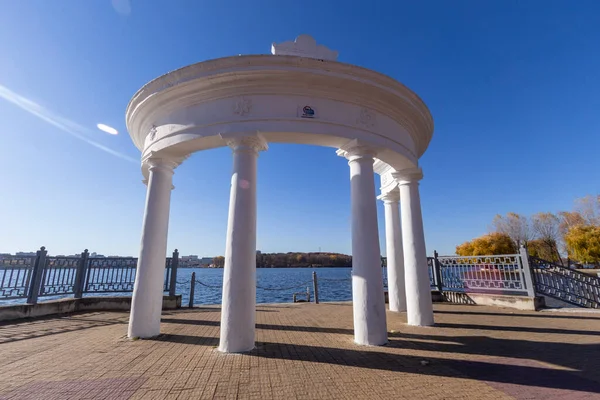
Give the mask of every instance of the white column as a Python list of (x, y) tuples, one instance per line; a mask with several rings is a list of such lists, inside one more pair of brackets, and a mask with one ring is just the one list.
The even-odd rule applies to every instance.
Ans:
[(145, 211), (143, 221), (141, 243), (133, 294), (128, 331), (128, 337), (133, 338), (137, 337), (147, 338), (159, 335), (163, 296), (164, 274), (166, 262), (168, 227), (173, 173), (177, 163), (163, 159), (151, 159), (146, 162), (149, 167), (149, 173)]
[(366, 345), (383, 345), (387, 343), (387, 330), (380, 248), (379, 244), (373, 163), (375, 153), (369, 148), (353, 142), (352, 146), (344, 148), (338, 154), (343, 155), (349, 160), (351, 184), (352, 245), (352, 280), (354, 324), (354, 339), (357, 344)]
[(267, 149), (266, 141), (257, 135), (225, 139), (233, 152), (233, 171), (231, 181), (230, 198), (224, 269), (220, 340), (219, 351), (232, 353), (249, 351), (254, 348), (255, 336), (256, 276), (256, 214), (257, 210), (256, 197), (257, 163), (258, 151)]
[(389, 308), (390, 311), (399, 312), (406, 311), (406, 301), (403, 252), (402, 241), (402, 236), (399, 205), (400, 197), (398, 188), (394, 188), (393, 190), (378, 197), (384, 202), (385, 218), (386, 246)]
[(431, 291), (430, 286), (420, 200), (418, 185), (423, 175), (419, 168), (397, 172), (393, 174), (400, 186), (402, 231), (406, 289), (407, 321), (409, 325), (424, 326), (434, 325)]

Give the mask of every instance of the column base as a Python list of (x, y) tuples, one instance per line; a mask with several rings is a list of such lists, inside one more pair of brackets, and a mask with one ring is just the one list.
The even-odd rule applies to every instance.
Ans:
[(160, 324), (158, 327), (140, 326), (130, 326), (128, 331), (128, 335), (127, 335), (129, 339), (149, 339), (154, 338), (160, 335)]
[(366, 343), (360, 342), (355, 339), (354, 342), (356, 345), (363, 346), (372, 346), (370, 347), (377, 346), (384, 346), (388, 344), (389, 342), (387, 338), (387, 336), (385, 340), (386, 341), (378, 341), (371, 343)]
[(420, 326), (424, 327), (429, 326), (434, 326), (434, 324), (433, 315), (416, 315), (418, 316), (413, 316), (410, 318), (408, 318), (407, 324), (413, 326)]
[(386, 304), (388, 304), (388, 310), (391, 312), (402, 313), (407, 311), (406, 305), (398, 305), (396, 304), (400, 304), (400, 302), (394, 303), (394, 301), (390, 302), (389, 293), (389, 291), (384, 291), (385, 301)]
[(226, 353), (246, 353), (251, 351), (255, 349), (254, 329), (252, 329), (252, 338), (250, 341), (248, 337), (231, 337), (236, 330), (235, 329), (229, 331), (224, 335), (221, 336), (219, 345), (217, 349), (219, 352)]
[[(161, 318), (162, 316), (163, 296), (162, 292), (155, 293), (144, 292), (138, 289), (142, 283), (141, 281), (137, 291), (132, 297), (128, 334), (128, 338), (140, 338), (147, 339), (160, 335)], [(161, 284), (160, 290), (162, 290), (162, 279), (161, 282), (154, 282)]]
[(219, 352), (227, 354), (241, 354), (248, 353), (252, 351), (257, 347), (255, 346), (250, 347), (252, 348), (244, 348), (240, 349), (230, 348), (224, 348), (220, 346), (217, 349)]
[[(252, 351), (255, 347), (255, 322), (254, 318), (245, 321), (242, 320), (243, 316), (230, 315), (234, 313), (231, 313), (224, 312), (222, 317), (226, 320), (230, 317), (229, 324), (221, 324), (220, 335), (220, 340), (218, 348), (218, 351), (225, 353), (244, 353)], [(239, 323), (244, 322), (244, 324)]]
[(363, 285), (364, 280), (353, 276), (353, 306), (354, 328), (354, 342), (359, 345), (372, 346), (380, 346), (388, 343), (386, 318), (386, 313), (383, 293), (383, 285), (381, 279), (377, 277), (371, 277), (370, 284), (377, 287), (377, 283), (381, 282), (381, 291), (376, 287), (370, 290)]

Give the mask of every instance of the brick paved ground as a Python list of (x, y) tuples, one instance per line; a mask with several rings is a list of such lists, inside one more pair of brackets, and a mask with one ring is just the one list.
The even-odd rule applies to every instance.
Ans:
[(154, 340), (126, 340), (127, 314), (108, 312), (81, 313), (59, 318), (51, 318), (0, 325), (0, 399), (151, 399), (199, 398), (372, 399), (458, 399), (591, 399), (600, 398), (600, 314), (522, 312), (489, 307), (436, 305), (436, 327), (418, 328), (405, 325), (405, 315), (388, 313), (389, 345), (382, 347), (359, 347), (352, 343), (352, 309), (350, 303), (332, 304), (259, 305), (257, 315), (257, 349), (246, 355), (225, 355), (218, 352), (219, 307), (208, 307), (164, 313), (161, 337)]

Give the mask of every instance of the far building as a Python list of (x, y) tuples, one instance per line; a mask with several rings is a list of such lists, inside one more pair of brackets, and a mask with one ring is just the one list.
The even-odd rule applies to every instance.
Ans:
[(214, 258), (212, 257), (204, 257), (200, 259), (200, 266), (209, 266), (213, 264)]
[(185, 267), (190, 267), (199, 265), (199, 259), (197, 255), (189, 255), (187, 256), (181, 256), (179, 259), (180, 266)]

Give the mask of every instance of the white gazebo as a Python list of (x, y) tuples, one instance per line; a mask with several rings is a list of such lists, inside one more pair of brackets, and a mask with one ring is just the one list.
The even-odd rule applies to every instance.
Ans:
[(244, 352), (254, 348), (256, 291), (256, 198), (257, 160), (259, 152), (267, 150), (269, 142), (309, 144), (336, 148), (338, 155), (346, 158), (350, 167), (352, 231), (352, 282), (355, 343), (363, 345), (384, 345), (387, 341), (386, 318), (378, 233), (374, 173), (381, 174), (381, 200), (385, 202), (386, 243), (388, 266), (389, 307), (391, 311), (406, 311), (410, 325), (432, 325), (433, 315), (418, 185), (423, 175), (417, 161), (427, 148), (433, 134), (433, 121), (428, 109), (417, 95), (400, 83), (382, 74), (356, 66), (337, 62), (337, 52), (317, 44), (311, 36), (301, 35), (293, 41), (272, 45), (272, 55), (235, 56), (197, 63), (166, 74), (148, 83), (137, 92), (127, 107), (126, 122), (132, 140), (142, 153), (141, 162), (147, 193), (139, 258), (128, 331), (129, 337), (151, 337), (159, 335), (172, 180), (175, 168), (193, 152), (225, 146), (232, 148), (233, 162), (225, 256), (219, 349), (224, 352)]

